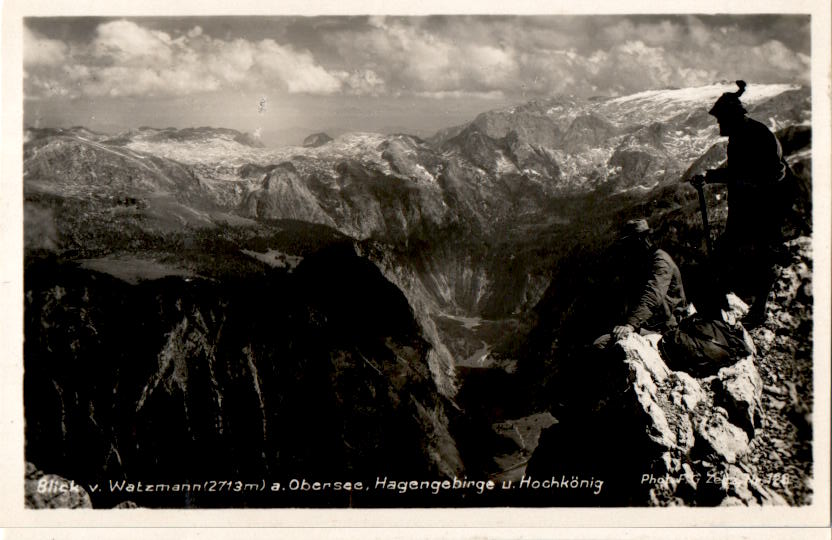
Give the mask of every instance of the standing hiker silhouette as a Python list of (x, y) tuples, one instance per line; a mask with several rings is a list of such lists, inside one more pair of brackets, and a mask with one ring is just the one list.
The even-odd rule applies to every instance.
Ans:
[(751, 304), (751, 310), (746, 320), (748, 327), (762, 322), (767, 295), (775, 278), (773, 269), (782, 240), (781, 228), (788, 201), (783, 200), (785, 182), (789, 169), (783, 158), (781, 146), (777, 138), (764, 124), (747, 116), (747, 112), (739, 98), (744, 92), (747, 85), (744, 81), (737, 81), (739, 91), (723, 93), (708, 112), (718, 121), (720, 135), (728, 137), (727, 166), (706, 171), (705, 175), (694, 176), (690, 181), (699, 190), (703, 184), (722, 183), (728, 185), (728, 216), (725, 231), (717, 242), (712, 261), (717, 282), (716, 296), (723, 297), (725, 292), (733, 291)]

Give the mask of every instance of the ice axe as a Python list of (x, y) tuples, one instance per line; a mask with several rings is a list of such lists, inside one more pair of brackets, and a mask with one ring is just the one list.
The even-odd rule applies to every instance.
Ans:
[(710, 256), (713, 250), (712, 246), (708, 216), (707, 205), (703, 187), (705, 178), (701, 175), (695, 175), (690, 179), (690, 183), (696, 188), (698, 195), (699, 203), (703, 226), (703, 232), (706, 243), (707, 254)]

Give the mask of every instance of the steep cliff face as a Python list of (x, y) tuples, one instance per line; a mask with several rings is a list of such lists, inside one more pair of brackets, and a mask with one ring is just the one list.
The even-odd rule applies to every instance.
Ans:
[(241, 209), (241, 214), (255, 218), (280, 218), (297, 219), (313, 223), (318, 223), (334, 226), (334, 222), (321, 207), (318, 201), (308, 186), (300, 177), (295, 167), (290, 162), (285, 162), (274, 167), (264, 174), (260, 188), (249, 193), (243, 203)]
[(667, 160), (665, 155), (651, 147), (642, 145), (636, 146), (627, 145), (617, 148), (609, 159), (609, 165), (614, 171), (609, 181), (608, 189), (624, 190), (636, 187), (645, 187), (643, 183), (645, 178), (654, 179), (657, 183), (664, 179)]
[[(240, 270), (210, 279), (173, 277), (140, 281), (134, 285), (107, 275), (50, 259), (32, 260), (26, 270), (25, 405), (28, 461), (80, 483), (106, 485), (110, 480), (198, 482), (215, 479), (301, 478), (373, 480), (377, 474), (441, 477), (461, 472), (462, 465), (447, 426), (451, 403), (441, 395), (431, 372), (431, 348), (422, 335), (404, 296), (368, 261), (355, 255), (349, 242), (310, 253), (291, 271), (277, 269), (239, 275)], [(338, 497), (308, 501), (263, 498), (244, 500), (145, 495), (136, 503), (153, 506), (262, 504), (267, 505), (345, 505), (350, 501)], [(120, 495), (99, 491), (89, 493), (96, 506), (116, 504)]]
[(614, 125), (603, 117), (593, 113), (579, 115), (572, 121), (559, 142), (559, 146), (566, 152), (571, 153), (575, 153), (585, 151), (590, 148), (599, 147), (606, 144), (609, 139), (616, 135), (618, 131)]

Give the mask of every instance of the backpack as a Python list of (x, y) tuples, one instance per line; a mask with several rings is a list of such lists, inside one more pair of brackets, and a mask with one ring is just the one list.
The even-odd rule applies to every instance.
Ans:
[(684, 371), (696, 377), (700, 378), (715, 374), (720, 368), (728, 366), (753, 353), (744, 338), (742, 326), (732, 326), (720, 320), (707, 320), (697, 314), (684, 320), (674, 329), (664, 334), (659, 343), (659, 349), (668, 367), (675, 371)]

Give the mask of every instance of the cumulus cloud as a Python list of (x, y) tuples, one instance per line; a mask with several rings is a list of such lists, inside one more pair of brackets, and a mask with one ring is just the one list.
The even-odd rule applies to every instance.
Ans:
[(368, 27), (361, 31), (339, 31), (329, 33), (323, 38), (349, 62), (359, 62), (371, 67), (378, 78), (384, 81), (388, 91), (398, 94), (409, 94), (423, 96), (502, 96), (505, 89), (513, 87), (520, 88), (516, 78), (518, 74), (518, 51), (489, 40), (461, 39), (450, 27), (441, 31), (419, 19), (383, 18), (371, 18)]
[(254, 51), (254, 63), (265, 73), (281, 79), (285, 82), (290, 93), (332, 94), (336, 92), (341, 88), (339, 79), (317, 64), (310, 53), (296, 51), (292, 48), (279, 45), (274, 40), (268, 39), (257, 44)]
[(137, 63), (147, 65), (160, 63), (164, 65), (170, 64), (173, 59), (175, 45), (170, 35), (164, 32), (149, 30), (127, 20), (120, 20), (102, 24), (98, 26), (91, 48), (93, 54), (97, 57), (111, 57), (115, 63), (120, 65)]
[(27, 94), (31, 97), (61, 95), (98, 97), (106, 96), (181, 95), (241, 87), (250, 88), (273, 88), (290, 93), (331, 94), (342, 90), (344, 81), (318, 64), (311, 53), (268, 39), (253, 41), (243, 39), (223, 40), (206, 36), (198, 25), (176, 38), (168, 33), (146, 28), (132, 21), (118, 20), (99, 25), (92, 40), (88, 43), (71, 47), (59, 41), (45, 38), (27, 30), (24, 62), (27, 72)]
[(362, 70), (356, 70), (349, 72), (342, 71), (337, 75), (346, 87), (348, 93), (355, 95), (365, 95), (378, 96), (386, 93), (386, 83), (373, 69), (364, 69)]
[(695, 86), (719, 80), (742, 78), (753, 83), (808, 82), (810, 59), (794, 35), (808, 35), (807, 21), (784, 18), (753, 24), (742, 18), (664, 17), (383, 17), (339, 19), (337, 24), (308, 25), (304, 30), (312, 33), (304, 49), (276, 36), (259, 39), (232, 38), (220, 39), (198, 25), (164, 32), (127, 19), (101, 23), (86, 42), (70, 44), (25, 29), (24, 40), (27, 97), (172, 95), (240, 89), (316, 95), (409, 95), (435, 98), (464, 97), (493, 98), (546, 96), (560, 93), (621, 95), (653, 88)]
[(43, 66), (58, 65), (64, 62), (68, 53), (68, 46), (61, 41), (47, 38), (36, 34), (24, 26), (23, 33), (23, 44), (24, 64), (31, 66)]
[(561, 93), (602, 93), (616, 95), (663, 87), (704, 85), (716, 80), (742, 78), (760, 83), (809, 81), (809, 57), (794, 51), (780, 41), (761, 39), (760, 33), (735, 23), (718, 24), (695, 17), (653, 18), (599, 17), (508, 17), (496, 18), (472, 17), (411, 18), (372, 18), (365, 29), (333, 31), (324, 38), (346, 59), (370, 64), (387, 83), (387, 88), (427, 96), (455, 96), (467, 93), (472, 96), (543, 96)]

